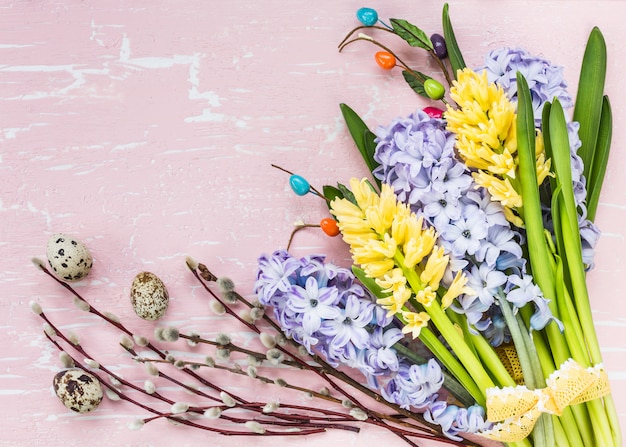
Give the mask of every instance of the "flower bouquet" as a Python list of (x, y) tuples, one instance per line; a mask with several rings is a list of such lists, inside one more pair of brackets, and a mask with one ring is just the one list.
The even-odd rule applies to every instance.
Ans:
[[(593, 222), (607, 162), (611, 138), (611, 107), (603, 92), (607, 55), (601, 31), (592, 29), (584, 57), (576, 100), (569, 95), (559, 67), (516, 48), (491, 51), (480, 68), (467, 68), (455, 37), (446, 5), (443, 11), (443, 35), (429, 35), (404, 19), (380, 20), (376, 11), (365, 7), (356, 12), (360, 24), (339, 44), (339, 51), (358, 42), (379, 47), (374, 60), (385, 70), (399, 69), (412, 91), (432, 101), (433, 105), (371, 131), (354, 110), (342, 103), (341, 108), (347, 127), (372, 176), (316, 189), (305, 178), (281, 167), (297, 195), (315, 194), (327, 203), (331, 214), (316, 225), (297, 223), (287, 248), (259, 258), (253, 300), (237, 292), (231, 279), (213, 274), (205, 265), (188, 258), (187, 266), (209, 298), (212, 312), (229, 317), (251, 334), (252, 343), (224, 334), (187, 333), (176, 326), (156, 325), (153, 340), (134, 332), (114, 315), (98, 310), (67, 282), (85, 277), (92, 262), (86, 246), (61, 234), (50, 239), (48, 254), (49, 269), (39, 260), (36, 265), (70, 292), (78, 308), (96, 316), (121, 334), (120, 344), (133, 362), (144, 364), (150, 377), (140, 386), (97, 361), (76, 336), (60, 330), (37, 302), (30, 306), (44, 321), (46, 337), (59, 349), (65, 369), (54, 378), (54, 390), (67, 407), (82, 413), (96, 409), (103, 396), (129, 402), (152, 414), (131, 422), (132, 429), (160, 419), (224, 435), (303, 436), (331, 429), (357, 431), (362, 423), (385, 428), (412, 446), (424, 437), (455, 445), (475, 445), (485, 438), (517, 446), (621, 446), (620, 429), (591, 316), (584, 274), (593, 266), (593, 250), (600, 233)], [(353, 256), (350, 268), (329, 263), (324, 255), (294, 256), (288, 250), (297, 231), (318, 226), (329, 236), (341, 235)], [(146, 272), (137, 275), (130, 294), (133, 310), (144, 320), (160, 319), (167, 310), (167, 287), (155, 276)], [(388, 34), (431, 56), (440, 70), (431, 76), (412, 67), (377, 36)], [(250, 398), (228, 388), (228, 376), (279, 387), (281, 398)], [(193, 397), (188, 401), (170, 398), (161, 382), (187, 390)], [(312, 401), (306, 405), (292, 402), (287, 392), (305, 393)], [(68, 266), (64, 256), (75, 249), (82, 263)], [(188, 350), (166, 348), (187, 340)], [(325, 384), (320, 390), (311, 386), (311, 376)], [(208, 356), (197, 351), (201, 346), (214, 351)], [(574, 105), (572, 119), (564, 112)]]

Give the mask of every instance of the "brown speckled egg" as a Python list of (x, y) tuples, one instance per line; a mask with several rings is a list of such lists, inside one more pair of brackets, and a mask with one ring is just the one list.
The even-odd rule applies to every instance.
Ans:
[(92, 266), (92, 257), (86, 246), (80, 241), (64, 234), (58, 233), (52, 235), (48, 241), (47, 246), (47, 259), (50, 266), (56, 275), (61, 279), (68, 282), (77, 281), (87, 276)]
[(130, 292), (131, 304), (136, 314), (141, 318), (147, 320), (156, 320), (163, 316), (168, 307), (169, 299), (168, 291), (162, 281), (155, 275), (149, 272), (140, 272), (134, 279), (132, 283)]
[(53, 387), (57, 396), (64, 405), (71, 410), (80, 413), (86, 413), (96, 409), (102, 400), (103, 396), (102, 388), (98, 379), (93, 375), (79, 368), (73, 368), (61, 371), (54, 376), (53, 383)]

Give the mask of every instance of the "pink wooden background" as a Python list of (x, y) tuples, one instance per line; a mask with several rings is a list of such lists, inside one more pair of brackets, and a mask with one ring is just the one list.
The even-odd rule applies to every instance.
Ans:
[[(218, 274), (231, 276), (244, 294), (251, 294), (257, 255), (285, 246), (295, 219), (316, 222), (325, 215), (325, 205), (313, 196), (298, 198), (288, 190), (286, 176), (269, 166), (272, 162), (298, 172), (319, 186), (366, 173), (343, 125), (337, 104), (347, 102), (373, 127), (425, 105), (403, 83), (399, 72), (382, 72), (373, 61), (374, 48), (361, 42), (339, 55), (335, 46), (356, 23), (354, 12), (361, 2), (325, 0), (209, 1), (23, 1), (0, 1), (0, 287), (0, 362), (0, 445), (96, 446), (239, 445), (243, 440), (207, 434), (158, 421), (138, 431), (127, 430), (127, 423), (146, 414), (128, 404), (105, 401), (93, 415), (75, 415), (65, 409), (52, 394), (51, 380), (59, 365), (56, 352), (43, 337), (40, 320), (29, 311), (28, 302), (35, 299), (63, 327), (77, 332), (105, 365), (120, 365), (118, 372), (142, 384), (144, 371), (129, 364), (116, 344), (117, 333), (103, 332), (103, 324), (74, 308), (66, 292), (32, 267), (31, 256), (45, 257), (45, 242), (53, 232), (67, 232), (87, 243), (95, 259), (90, 277), (76, 287), (98, 307), (118, 314), (132, 329), (150, 336), (153, 326), (134, 317), (127, 298), (131, 280), (138, 271), (151, 270), (165, 281), (172, 297), (166, 320), (187, 329), (214, 333), (218, 329), (242, 330), (211, 316), (183, 261), (188, 254), (207, 264)], [(451, 1), (451, 16), (468, 65), (478, 65), (487, 51), (504, 45), (524, 47), (563, 66), (574, 95), (584, 43), (592, 26), (599, 25), (606, 37), (609, 55), (607, 90), (614, 108), (614, 147), (596, 222), (604, 232), (599, 245), (596, 268), (588, 275), (594, 315), (622, 422), (626, 427), (626, 311), (624, 283), (626, 272), (626, 151), (626, 91), (620, 83), (626, 67), (624, 20), (626, 5), (617, 1), (470, 1)], [(376, 1), (368, 3), (384, 17), (405, 17), (430, 33), (440, 30), (441, 1)], [(263, 446), (289, 442), (294, 445), (370, 445), (401, 445), (389, 433), (368, 428), (359, 435), (336, 433), (286, 440), (247, 438), (245, 444)], [(336, 262), (348, 259), (341, 242), (313, 230), (298, 234), (294, 254), (328, 252)], [(427, 63), (423, 53), (406, 56), (417, 65)], [(238, 388), (252, 387), (250, 382), (234, 381)]]

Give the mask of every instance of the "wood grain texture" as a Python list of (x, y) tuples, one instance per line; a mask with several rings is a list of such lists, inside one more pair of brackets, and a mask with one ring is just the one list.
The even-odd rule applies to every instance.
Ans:
[[(325, 204), (311, 196), (296, 198), (288, 189), (286, 176), (269, 166), (273, 162), (302, 174), (315, 186), (365, 175), (365, 170), (342, 122), (338, 103), (347, 102), (373, 127), (427, 105), (404, 85), (399, 72), (382, 72), (373, 61), (373, 47), (357, 43), (341, 54), (335, 49), (348, 30), (357, 25), (353, 12), (363, 4), (353, 1), (147, 1), (30, 1), (0, 2), (0, 289), (0, 401), (3, 407), (0, 446), (204, 445), (235, 446), (243, 442), (157, 421), (137, 432), (128, 430), (127, 423), (146, 414), (125, 403), (105, 401), (93, 415), (70, 414), (52, 394), (52, 378), (60, 366), (55, 350), (43, 337), (40, 321), (27, 307), (35, 299), (60, 326), (78, 333), (102, 363), (140, 384), (146, 376), (117, 346), (118, 334), (73, 306), (69, 294), (34, 268), (29, 259), (44, 256), (47, 238), (55, 232), (70, 233), (87, 244), (94, 258), (92, 273), (76, 288), (102, 310), (114, 311), (136, 332), (151, 336), (152, 324), (138, 320), (130, 307), (129, 290), (134, 275), (145, 270), (155, 273), (167, 284), (171, 300), (166, 319), (173, 325), (213, 334), (220, 330), (241, 331), (209, 313), (205, 299), (183, 263), (187, 254), (209, 265), (217, 274), (232, 276), (242, 294), (251, 295), (257, 256), (285, 246), (294, 220), (316, 222), (326, 214)], [(589, 284), (595, 321), (622, 423), (626, 428), (626, 312), (624, 278), (626, 271), (626, 178), (623, 173), (626, 162), (626, 92), (619, 83), (626, 68), (623, 21), (626, 5), (617, 1), (468, 1), (450, 1), (451, 15), (467, 64), (479, 65), (486, 51), (503, 46), (521, 46), (562, 66), (574, 95), (585, 41), (593, 25), (600, 26), (607, 41), (609, 60), (606, 88), (614, 108), (614, 145), (596, 219), (603, 232)], [(382, 17), (403, 17), (431, 32), (440, 31), (441, 1), (375, 0), (370, 3)], [(278, 442), (293, 445), (401, 445), (385, 431), (366, 428), (361, 434), (333, 433), (290, 440), (247, 438), (247, 446), (269, 446)], [(340, 241), (310, 230), (296, 236), (295, 254), (328, 253), (331, 259), (344, 264), (349, 258)], [(422, 53), (402, 51), (409, 61), (435, 71)], [(262, 394), (244, 380), (234, 380), (232, 387)]]

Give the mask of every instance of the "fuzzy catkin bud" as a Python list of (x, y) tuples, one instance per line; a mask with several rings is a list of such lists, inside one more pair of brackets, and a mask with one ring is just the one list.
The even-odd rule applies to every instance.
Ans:
[(249, 365), (246, 370), (247, 375), (252, 378), (256, 378), (257, 376), (257, 369), (255, 366)]
[(43, 310), (41, 306), (38, 302), (34, 301), (30, 301), (30, 303), (29, 303), (31, 311), (37, 315), (41, 315), (43, 312)]
[(187, 339), (187, 342), (188, 346), (193, 347), (197, 346), (198, 344), (198, 340), (200, 340), (200, 334), (199, 334), (195, 332), (192, 332), (188, 335), (191, 337)]
[(68, 368), (74, 367), (75, 365), (74, 361), (69, 354), (68, 355), (65, 351), (61, 351), (59, 354), (59, 358), (63, 367)]
[(239, 313), (239, 317), (245, 322), (249, 324), (253, 324), (254, 322), (254, 320), (251, 315), (250, 310), (251, 309), (244, 309)]
[(259, 335), (260, 340), (264, 347), (268, 348), (269, 349), (274, 348), (276, 345), (276, 339), (270, 334), (263, 332)]
[(327, 387), (323, 387), (318, 393), (324, 396), (330, 396), (330, 391)]
[(157, 367), (152, 363), (151, 362), (146, 362), (145, 364), (146, 370), (150, 376), (159, 376), (159, 371)]
[(216, 282), (222, 293), (224, 293), (229, 292), (234, 290), (235, 286), (234, 282), (230, 278), (226, 277), (220, 277), (222, 278), (218, 278)]
[(223, 391), (221, 392), (220, 393), (220, 397), (222, 401), (226, 406), (231, 407), (235, 407), (236, 405), (236, 401), (229, 395), (225, 392)]
[(219, 345), (225, 346), (230, 344), (231, 342), (231, 337), (224, 333), (218, 333), (215, 340)]
[(276, 378), (274, 381), (275, 384), (280, 387), (284, 387), (287, 386), (287, 382), (284, 379), (280, 378)]
[(165, 358), (166, 361), (173, 364), (176, 360), (175, 357), (171, 354), (167, 354)]
[(140, 335), (135, 335), (137, 334), (133, 335), (133, 339), (136, 344), (141, 347), (144, 347), (148, 345), (149, 344), (149, 340), (145, 337)]
[(163, 330), (163, 331), (162, 335), (165, 341), (170, 342), (175, 342), (178, 340), (179, 336), (179, 332), (178, 328), (174, 327), (168, 327)]
[(284, 334), (280, 333), (279, 333), (273, 338), (275, 338), (276, 344), (282, 347), (283, 346), (287, 344), (287, 339)]
[(262, 425), (255, 421), (248, 421), (244, 424), (246, 428), (247, 428), (254, 433), (260, 434), (264, 434), (265, 430), (262, 426)]
[(31, 262), (38, 268), (43, 269), (45, 269), (45, 264), (41, 259), (34, 257), (35, 258), (31, 258)]
[(344, 399), (341, 403), (344, 408), (353, 408), (353, 403), (351, 401)]
[(301, 345), (299, 345), (297, 349), (299, 357), (305, 357), (309, 355), (309, 353), (305, 346)]
[(193, 271), (197, 270), (198, 266), (198, 264), (194, 259), (190, 257), (186, 257), (186, 264), (191, 271)]
[(135, 430), (133, 431), (139, 430), (145, 425), (145, 421), (142, 419), (137, 419), (133, 421), (129, 423), (128, 424), (128, 428), (131, 430)]
[(149, 394), (154, 394), (156, 391), (156, 386), (153, 382), (149, 380), (145, 380), (144, 385), (144, 390)]
[(116, 387), (120, 387), (122, 384), (118, 378), (111, 375), (108, 376), (110, 384)]
[(264, 308), (255, 307), (251, 309), (250, 310), (250, 316), (254, 322), (255, 321), (262, 319), (264, 314)]
[(189, 403), (183, 402), (175, 402), (171, 407), (171, 413), (175, 414), (179, 414), (187, 412), (189, 409)]
[(155, 327), (154, 332), (153, 334), (155, 339), (158, 341), (165, 341), (165, 339), (163, 335), (164, 329), (163, 327)]
[(120, 337), (120, 342), (119, 342), (122, 347), (127, 350), (132, 350), (134, 347), (134, 342), (128, 335), (124, 334), (123, 333)]
[(237, 292), (233, 290), (224, 293), (222, 297), (228, 304), (234, 304), (238, 302), (241, 298), (241, 295)]
[(118, 393), (117, 393), (109, 388), (105, 388), (104, 390), (105, 394), (109, 400), (114, 401), (118, 401), (121, 399)]
[(271, 364), (276, 365), (281, 364), (284, 360), (284, 356), (282, 352), (277, 349), (273, 348), (275, 349), (269, 349), (266, 354), (266, 358)]
[(271, 413), (275, 411), (280, 407), (279, 402), (275, 401), (271, 402), (269, 402), (263, 407), (262, 412), (268, 414), (266, 413)]
[(90, 306), (87, 302), (83, 300), (76, 297), (74, 297), (73, 300), (73, 304), (80, 310), (85, 312), (89, 312), (91, 307)]
[(102, 313), (104, 314), (103, 315), (111, 321), (116, 323), (120, 323), (120, 321), (119, 317), (115, 314), (111, 312), (106, 311)]
[(224, 315), (226, 311), (224, 306), (219, 301), (215, 300), (211, 300), (209, 304), (209, 307), (211, 311), (215, 314), (219, 316)]
[(48, 323), (44, 323), (43, 325), (43, 329), (46, 334), (50, 337), (54, 337), (57, 335), (56, 332), (52, 326)]
[(100, 364), (96, 361), (92, 359), (88, 358), (85, 358), (84, 361), (85, 364), (89, 367), (93, 369), (98, 369), (100, 368)]
[(218, 419), (221, 415), (222, 411), (220, 407), (211, 407), (204, 412), (204, 416), (209, 419)]
[(216, 357), (220, 360), (224, 361), (229, 359), (230, 355), (230, 350), (222, 348), (216, 350)]
[(205, 364), (209, 367), (214, 367), (215, 365), (215, 361), (212, 357), (208, 356), (205, 359)]
[(77, 346), (80, 345), (80, 339), (78, 335), (70, 331), (67, 335), (68, 340), (73, 344)]
[(253, 355), (249, 355), (247, 358), (247, 363), (252, 366), (260, 366), (262, 363), (262, 359), (257, 357)]
[(350, 415), (355, 419), (360, 421), (364, 421), (368, 419), (368, 416), (366, 412), (359, 408), (352, 408), (350, 411)]
[(183, 360), (176, 360), (174, 363), (174, 367), (181, 370), (186, 367), (186, 362)]

